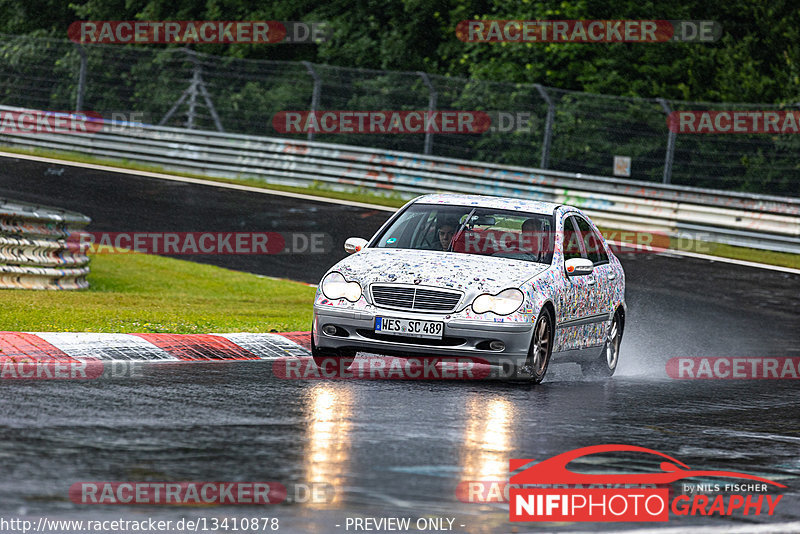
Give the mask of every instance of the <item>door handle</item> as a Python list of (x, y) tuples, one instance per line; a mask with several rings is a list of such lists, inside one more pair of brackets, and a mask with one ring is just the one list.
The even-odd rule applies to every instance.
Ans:
[(593, 277), (587, 279), (587, 285), (593, 285), (596, 283), (596, 279)]
[(609, 273), (607, 277), (608, 280), (612, 280), (616, 279), (617, 275), (614, 273)]

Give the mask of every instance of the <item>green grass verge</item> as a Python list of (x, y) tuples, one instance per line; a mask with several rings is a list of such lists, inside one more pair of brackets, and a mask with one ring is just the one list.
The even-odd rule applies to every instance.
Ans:
[(301, 283), (264, 277), (197, 263), (145, 254), (95, 254), (91, 261), (90, 289), (83, 291), (47, 291), (7, 290), (0, 293), (0, 329), (11, 331), (157, 332), (176, 333), (301, 331), (310, 330), (315, 289)]
[[(23, 154), (28, 154), (79, 162), (113, 166), (117, 167), (189, 177), (208, 181), (241, 184), (266, 189), (314, 195), (327, 198), (332, 198), (395, 207), (401, 207), (408, 200), (396, 193), (390, 196), (376, 194), (374, 190), (366, 188), (359, 188), (352, 191), (335, 191), (323, 182), (316, 182), (307, 187), (294, 187), (269, 184), (255, 178), (243, 177), (232, 179), (166, 170), (162, 167), (142, 164), (125, 160), (99, 158), (78, 153), (38, 149), (21, 149), (17, 147), (1, 147), (4, 151)], [(704, 243), (702, 247), (686, 248), (673, 239), (671, 248), (736, 259), (787, 267), (800, 268), (800, 255), (754, 249), (714, 243)]]
[(705, 253), (710, 255), (780, 266), (800, 269), (800, 254), (792, 254), (772, 251), (768, 251), (715, 243), (707, 243), (710, 251)]

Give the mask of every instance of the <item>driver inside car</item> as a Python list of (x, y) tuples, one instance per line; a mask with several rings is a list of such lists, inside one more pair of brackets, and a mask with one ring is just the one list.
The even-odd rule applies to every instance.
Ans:
[(528, 257), (538, 261), (541, 251), (544, 249), (543, 242), (546, 237), (546, 231), (543, 219), (535, 218), (529, 218), (524, 221), (521, 227), (520, 244), (520, 253), (524, 254)]
[(437, 228), (437, 239), (435, 245), (437, 246), (436, 250), (440, 250), (445, 251), (449, 249), (456, 229), (456, 223), (449, 221), (443, 221)]

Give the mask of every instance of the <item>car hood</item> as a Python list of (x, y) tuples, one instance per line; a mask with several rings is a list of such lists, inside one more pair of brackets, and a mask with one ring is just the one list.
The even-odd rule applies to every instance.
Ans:
[(494, 293), (510, 287), (518, 287), (527, 280), (547, 269), (549, 265), (512, 259), (448, 252), (411, 250), (405, 249), (372, 249), (368, 248), (343, 260), (331, 269), (341, 272), (349, 281), (357, 281), (364, 286), (374, 283), (397, 283), (455, 289), (476, 294), (485, 292)]

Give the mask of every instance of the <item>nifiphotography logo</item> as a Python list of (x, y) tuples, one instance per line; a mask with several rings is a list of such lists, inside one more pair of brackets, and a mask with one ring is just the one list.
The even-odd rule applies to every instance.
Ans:
[[(611, 522), (626, 521), (659, 522), (670, 521), (670, 510), (674, 516), (691, 516), (773, 515), (782, 495), (766, 494), (769, 486), (783, 488), (787, 486), (762, 477), (734, 471), (694, 470), (678, 460), (658, 451), (636, 446), (616, 444), (604, 444), (576, 449), (533, 464), (510, 478), (509, 507), (510, 521), (520, 522), (585, 521)], [(660, 472), (625, 474), (598, 474), (573, 472), (566, 467), (569, 463), (593, 454), (620, 452), (644, 453), (661, 457)], [(683, 493), (671, 496), (668, 485), (677, 481), (696, 477), (703, 479), (703, 483), (683, 485)], [(511, 459), (510, 466), (511, 473), (535, 461), (529, 459)], [(707, 478), (741, 479), (735, 482), (707, 483)]]

